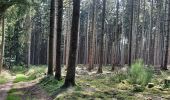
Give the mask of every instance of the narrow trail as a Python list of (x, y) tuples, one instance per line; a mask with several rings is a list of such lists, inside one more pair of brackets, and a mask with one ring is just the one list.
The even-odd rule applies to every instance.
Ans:
[(0, 100), (6, 100), (8, 94), (8, 90), (9, 92), (11, 90), (13, 85), (13, 81), (15, 77), (12, 77), (11, 81), (5, 84), (0, 85)]
[[(20, 99), (18, 100), (52, 100), (50, 96), (42, 89), (41, 88), (38, 84), (39, 81), (35, 80), (27, 82), (24, 82), (14, 83), (12, 87), (13, 90), (15, 90), (14, 94), (16, 94), (14, 95)], [(1, 99), (4, 100), (6, 99)]]
[[(0, 100), (7, 100), (8, 92), (12, 89), (16, 90), (16, 92), (15, 96), (20, 98), (20, 100), (52, 100), (50, 96), (42, 89), (41, 88), (37, 83), (38, 83), (38, 81), (22, 82), (17, 83), (13, 83), (13, 80), (16, 78), (14, 77), (13, 77), (10, 82), (9, 82), (5, 84), (0, 85)], [(23, 93), (21, 94), (16, 94), (18, 93)]]
[(16, 94), (15, 96), (19, 97), (20, 99), (21, 100), (52, 100), (50, 96), (37, 84), (39, 82), (37, 81), (32, 81), (28, 82), (24, 82), (14, 83), (13, 88), (11, 88), (17, 90), (15, 91), (23, 94)]

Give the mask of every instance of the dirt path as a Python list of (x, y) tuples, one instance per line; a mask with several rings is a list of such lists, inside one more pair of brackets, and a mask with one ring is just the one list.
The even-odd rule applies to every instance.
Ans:
[(6, 98), (8, 94), (7, 94), (10, 89), (12, 88), (13, 84), (12, 80), (11, 82), (5, 83), (7, 84), (0, 85), (0, 100), (6, 100)]
[[(13, 89), (14, 89), (16, 93), (14, 93), (15, 95), (16, 96), (20, 98), (22, 100), (52, 100), (50, 96), (42, 89), (41, 89), (39, 85), (36, 84), (39, 82), (35, 81), (31, 81), (33, 82), (22, 82), (14, 84)], [(18, 93), (20, 94), (17, 94)]]
[(0, 85), (0, 100), (6, 100), (8, 93), (11, 89), (13, 85), (13, 81), (15, 78), (15, 76), (11, 76), (10, 81), (4, 84)]

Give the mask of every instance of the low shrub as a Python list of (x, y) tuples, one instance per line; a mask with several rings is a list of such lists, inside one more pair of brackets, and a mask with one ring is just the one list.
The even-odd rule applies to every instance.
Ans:
[(15, 79), (14, 82), (15, 83), (21, 82), (25, 82), (29, 81), (28, 77), (26, 75), (22, 74), (17, 74)]
[(145, 67), (144, 63), (140, 60), (137, 61), (133, 64), (132, 65), (129, 71), (129, 76), (128, 74), (129, 77), (128, 78), (130, 83), (135, 84), (143, 85), (144, 86), (148, 84), (150, 82), (153, 75), (153, 71), (151, 67)]

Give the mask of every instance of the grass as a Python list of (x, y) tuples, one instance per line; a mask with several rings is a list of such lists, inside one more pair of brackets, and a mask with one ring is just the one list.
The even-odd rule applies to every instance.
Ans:
[[(46, 69), (47, 68), (43, 66), (41, 67), (37, 67), (35, 66), (23, 71), (14, 71), (12, 72), (16, 72), (16, 78), (14, 81), (15, 83), (23, 81), (25, 82), (33, 80), (42, 77), (44, 77), (39, 83), (39, 86), (45, 90), (49, 95), (53, 95), (57, 93), (56, 100), (83, 100), (92, 99), (113, 100), (110, 98), (115, 98), (119, 100), (141, 100), (145, 97), (141, 98), (135, 95), (140, 94), (144, 96), (149, 94), (150, 95), (158, 95), (158, 94), (169, 99), (170, 97), (169, 92), (170, 94), (170, 92), (169, 88), (164, 88), (160, 89), (156, 87), (161, 85), (164, 78), (170, 75), (170, 73), (168, 72), (164, 72), (163, 74), (159, 75), (154, 75), (152, 78), (151, 82), (153, 82), (155, 86), (154, 88), (150, 89), (145, 85), (141, 85), (143, 90), (139, 90), (142, 88), (135, 87), (136, 83), (130, 82), (129, 79), (129, 74), (128, 72), (124, 72), (107, 74), (99, 74), (87, 75), (83, 75), (79, 77), (76, 77), (76, 82), (77, 86), (70, 88), (66, 90), (62, 90), (60, 87), (64, 84), (64, 80), (58, 81), (53, 78), (55, 77), (46, 77), (45, 75)], [(19, 94), (22, 92), (19, 92), (14, 89), (12, 89), (9, 93), (8, 99), (6, 100), (20, 100), (20, 98), (16, 99), (15, 94)], [(140, 77), (141, 80), (139, 86), (141, 84), (150, 82), (150, 78), (148, 82), (148, 80), (142, 77)], [(135, 69), (137, 75), (139, 71), (141, 71), (142, 70)], [(147, 71), (149, 70), (145, 70), (143, 71)]]
[(26, 75), (22, 74), (17, 74), (15, 79), (14, 82), (15, 83), (21, 82), (25, 82), (30, 81), (28, 77)]
[(7, 100), (20, 100), (22, 99), (18, 96), (15, 95), (22, 95), (24, 93), (19, 91), (18, 91), (15, 89), (11, 89), (8, 93)]
[(11, 79), (11, 75), (9, 71), (5, 70), (4, 69), (0, 75), (0, 84), (5, 84), (6, 83)]
[(16, 95), (8, 95), (7, 100), (22, 100), (20, 98), (15, 96)]
[(151, 67), (145, 67), (144, 63), (143, 62), (139, 60), (140, 61), (137, 61), (133, 64), (132, 65), (129, 71), (129, 78), (128, 78), (130, 83), (134, 84), (138, 84), (144, 86), (146, 86), (151, 80), (153, 76), (153, 69), (152, 71)]
[(0, 76), (0, 84), (5, 84), (7, 81), (7, 79), (2, 76)]
[(40, 77), (43, 77), (46, 71), (46, 67), (44, 66), (36, 67), (38, 66), (32, 66), (32, 67), (28, 69), (24, 69), (24, 71), (17, 71), (16, 73), (16, 77), (14, 81), (14, 83), (22, 82), (26, 82), (29, 81), (34, 80)]
[[(28, 69), (25, 68), (21, 66), (17, 67), (13, 67), (12, 71), (11, 72), (17, 77), (14, 79), (14, 83), (22, 82), (26, 82), (31, 81), (44, 76), (44, 74), (46, 71), (46, 67), (44, 66), (33, 66)], [(11, 89), (8, 93), (7, 100), (22, 100), (20, 96), (25, 94), (23, 93), (25, 92), (20, 91), (16, 89)], [(29, 98), (28, 100), (30, 100)]]
[(56, 91), (57, 90), (62, 86), (64, 82), (62, 81), (64, 80), (58, 81), (53, 78), (55, 77), (45, 77), (40, 81), (39, 85), (51, 95), (55, 93)]

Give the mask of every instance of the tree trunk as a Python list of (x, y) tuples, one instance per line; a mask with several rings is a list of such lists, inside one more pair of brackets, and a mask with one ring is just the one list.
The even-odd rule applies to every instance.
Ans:
[(58, 12), (57, 16), (58, 14), (57, 25), (57, 34), (56, 38), (57, 42), (56, 40), (57, 45), (56, 48), (57, 46), (56, 51), (56, 68), (55, 71), (56, 69), (55, 74), (55, 78), (58, 80), (62, 79), (61, 78), (61, 41), (62, 27), (62, 23), (63, 9), (63, 0), (58, 0)]
[(95, 46), (94, 48), (95, 40), (95, 22), (96, 18), (95, 20), (96, 16), (96, 13), (95, 15), (96, 9), (96, 0), (93, 0), (93, 8), (92, 21), (92, 31), (90, 35), (90, 42), (89, 47), (90, 45), (89, 52), (89, 65), (88, 70), (91, 71), (93, 69), (94, 65), (94, 50)]
[(154, 41), (153, 37), (154, 39), (154, 34), (152, 30), (153, 28), (153, 0), (151, 2), (151, 13), (150, 26), (150, 41), (149, 45), (150, 43), (149, 48), (149, 64), (154, 65)]
[(72, 25), (71, 29), (70, 44), (69, 56), (68, 65), (67, 72), (65, 82), (63, 86), (64, 87), (66, 88), (70, 86), (75, 86), (75, 69), (76, 57), (77, 45), (78, 31), (80, 11), (80, 0), (73, 0), (73, 10)]
[(132, 45), (132, 36), (133, 22), (133, 2), (135, 1), (131, 0), (131, 4), (130, 2), (131, 6), (131, 18), (130, 25), (129, 38), (129, 49), (128, 62), (129, 67), (131, 67), (131, 59), (132, 61), (131, 57)]
[(54, 40), (53, 42), (54, 38), (55, 26), (55, 7), (56, 5), (55, 0), (51, 0), (51, 4), (50, 15), (50, 27), (49, 42), (49, 46), (48, 50), (49, 48), (48, 53), (48, 73), (46, 74), (50, 75), (53, 75), (53, 50), (54, 42), (53, 44)]
[(116, 9), (116, 21), (115, 19), (116, 23), (115, 34), (114, 38), (115, 37), (114, 41), (115, 39), (114, 48), (114, 60), (112, 66), (112, 71), (114, 71), (115, 64), (117, 67), (119, 63), (120, 58), (119, 60), (118, 57), (119, 59), (118, 55), (119, 57), (119, 34), (118, 29), (119, 31), (118, 27), (119, 17), (119, 0), (117, 0)]
[(0, 61), (0, 73), (1, 73), (3, 65), (4, 56), (4, 52), (5, 40), (5, 29), (4, 31), (5, 26), (5, 22), (3, 21), (5, 21), (4, 17), (0, 17), (0, 25), (1, 23), (0, 27), (2, 24), (2, 37), (1, 46), (0, 50), (1, 48)]
[(102, 33), (101, 31), (100, 42), (100, 52), (99, 50), (100, 54), (99, 61), (99, 65), (97, 73), (102, 73), (102, 68), (103, 64), (102, 66), (103, 62), (103, 43), (104, 35), (105, 29), (104, 31), (105, 27), (104, 24), (105, 26), (105, 18), (106, 4), (106, 0), (103, 0), (103, 7), (102, 14), (103, 12), (102, 16), (103, 14), (102, 21), (102, 31), (101, 29)]
[(30, 64), (31, 50), (31, 14), (30, 16), (31, 12), (29, 10), (29, 14), (27, 18), (28, 18), (29, 25), (28, 30), (28, 44), (26, 45), (28, 45), (27, 58), (27, 66), (25, 67), (29, 68)]
[(169, 42), (170, 28), (169, 30), (170, 26), (170, 1), (168, 1), (168, 7), (169, 5), (168, 12), (168, 23), (167, 30), (166, 39), (165, 50), (165, 54), (164, 65), (162, 69), (163, 70), (168, 70), (167, 66), (168, 62), (169, 51), (168, 53), (169, 49)]

